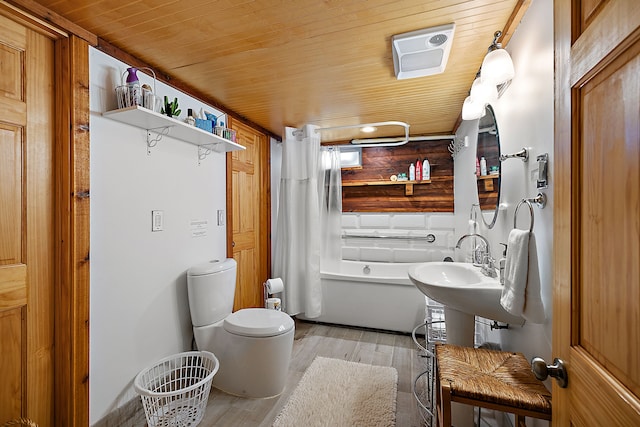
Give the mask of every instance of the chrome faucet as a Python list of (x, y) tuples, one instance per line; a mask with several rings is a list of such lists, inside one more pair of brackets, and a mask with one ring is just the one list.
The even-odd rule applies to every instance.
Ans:
[[(493, 278), (497, 277), (495, 266), (495, 259), (491, 255), (491, 251), (489, 241), (485, 237), (481, 235), (476, 233), (462, 235), (456, 245), (456, 249), (460, 249), (463, 241), (467, 238), (473, 237), (478, 238), (483, 242), (484, 246), (484, 251), (481, 252), (481, 257), (482, 261), (480, 265), (482, 273), (487, 276)], [(474, 256), (475, 259), (475, 253)]]

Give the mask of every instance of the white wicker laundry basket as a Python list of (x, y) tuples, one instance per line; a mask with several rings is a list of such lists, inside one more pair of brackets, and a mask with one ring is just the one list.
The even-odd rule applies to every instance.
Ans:
[(178, 354), (161, 359), (152, 366), (140, 372), (136, 377), (134, 383), (134, 388), (141, 397), (149, 427), (188, 427), (197, 426), (204, 416), (210, 391), (212, 380), (219, 368), (219, 361), (212, 353), (205, 351), (193, 351)]

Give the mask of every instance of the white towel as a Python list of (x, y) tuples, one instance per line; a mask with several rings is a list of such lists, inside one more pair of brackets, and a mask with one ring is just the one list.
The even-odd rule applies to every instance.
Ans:
[(546, 319), (544, 305), (541, 296), (541, 289), (540, 276), (535, 236), (532, 232), (529, 237), (529, 250), (528, 273), (525, 297), (525, 303), (523, 317), (530, 322), (539, 324), (544, 323)]
[(540, 294), (540, 282), (537, 258), (537, 249), (534, 235), (528, 231), (514, 229), (509, 234), (505, 268), (505, 279), (500, 302), (504, 309), (514, 315), (520, 316), (534, 323), (544, 323), (545, 319), (544, 308)]

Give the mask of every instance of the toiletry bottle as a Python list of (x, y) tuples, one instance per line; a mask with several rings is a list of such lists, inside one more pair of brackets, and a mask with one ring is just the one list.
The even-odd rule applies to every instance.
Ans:
[(476, 158), (476, 176), (478, 176), (479, 177), (481, 172), (480, 165), (478, 158), (477, 156)]
[(195, 122), (196, 123), (194, 116), (193, 118), (193, 111), (192, 109), (188, 109), (187, 118), (186, 116), (185, 122), (191, 126), (195, 126)]
[(126, 85), (128, 89), (129, 104), (132, 106), (135, 105), (141, 105), (142, 97), (142, 92), (139, 80), (137, 73), (138, 69), (133, 67), (129, 67), (126, 71), (127, 72)]
[(483, 176), (487, 175), (487, 168), (486, 159), (483, 157), (481, 157), (480, 162), (480, 174)]
[(421, 181), (422, 179), (422, 165), (418, 158), (417, 160), (416, 158), (415, 171), (415, 175), (416, 181)]
[(504, 246), (504, 248), (502, 256), (499, 261), (499, 280), (500, 284), (504, 285), (504, 280), (505, 280), (504, 276), (505, 272), (506, 262), (507, 244), (503, 243), (499, 243)]
[(409, 169), (409, 180), (411, 181), (415, 180), (415, 167), (413, 163), (411, 163)]
[(428, 160), (425, 156), (425, 158), (422, 165), (422, 179), (425, 180), (430, 180), (430, 165)]

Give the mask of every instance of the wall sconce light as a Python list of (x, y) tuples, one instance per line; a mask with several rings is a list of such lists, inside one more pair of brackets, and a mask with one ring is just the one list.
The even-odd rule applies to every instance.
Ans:
[(497, 86), (492, 83), (488, 81), (482, 81), (480, 76), (478, 74), (471, 87), (470, 94), (471, 98), (475, 101), (484, 103), (485, 104), (490, 104), (498, 100), (498, 93)]
[(474, 100), (469, 95), (464, 101), (462, 111), (462, 120), (473, 120), (478, 119), (485, 115), (485, 108), (486, 104), (480, 101)]
[(502, 47), (498, 40), (502, 35), (502, 31), (495, 31), (494, 38), (492, 45), (488, 48), (488, 52), (483, 61), (481, 68), (481, 75), (480, 77), (482, 82), (489, 82), (495, 85), (500, 85), (514, 78), (515, 73), (512, 60), (508, 52), (504, 49)]
[(470, 90), (470, 95), (465, 99), (462, 110), (462, 120), (475, 120), (485, 115), (485, 106), (496, 101), (499, 97), (498, 86), (501, 85), (503, 91), (507, 84), (515, 75), (513, 63), (509, 54), (501, 45), (498, 40), (502, 35), (501, 31), (494, 32), (494, 39), (488, 50), (488, 52), (483, 61), (481, 68), (478, 72)]

